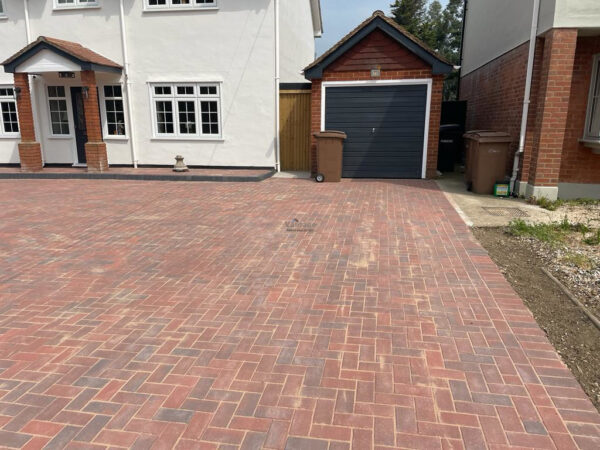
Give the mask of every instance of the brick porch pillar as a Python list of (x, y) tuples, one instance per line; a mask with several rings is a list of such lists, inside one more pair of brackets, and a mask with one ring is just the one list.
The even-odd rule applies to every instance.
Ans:
[(545, 38), (539, 87), (533, 145), (531, 157), (527, 190), (527, 196), (544, 197), (551, 199), (556, 199), (558, 195), (558, 186), (563, 146), (568, 117), (569, 103), (578, 32), (574, 29), (552, 29), (546, 34)]
[(30, 89), (28, 75), (27, 73), (14, 73), (14, 85), (16, 90), (21, 92), (17, 93), (17, 108), (18, 112), (19, 128), (21, 136), (21, 141), (18, 145), (21, 169), (24, 172), (35, 172), (42, 171), (43, 166), (41, 148), (40, 143), (36, 142)]
[(87, 97), (85, 94), (83, 99), (86, 123), (88, 141), (85, 145), (85, 148), (88, 172), (103, 172), (108, 170), (108, 165), (106, 145), (102, 140), (102, 131), (100, 117), (98, 96), (96, 79), (94, 71), (81, 71), (82, 86), (87, 89)]

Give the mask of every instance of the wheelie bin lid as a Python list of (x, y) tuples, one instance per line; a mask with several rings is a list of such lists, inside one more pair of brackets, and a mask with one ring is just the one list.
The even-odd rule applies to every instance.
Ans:
[(329, 130), (313, 133), (313, 136), (319, 138), (333, 138), (346, 139), (347, 137), (346, 133), (345, 133), (341, 131)]
[(508, 143), (512, 142), (512, 137), (507, 133), (488, 130), (474, 130), (466, 133), (462, 136), (466, 139), (470, 139), (478, 141), (482, 143)]

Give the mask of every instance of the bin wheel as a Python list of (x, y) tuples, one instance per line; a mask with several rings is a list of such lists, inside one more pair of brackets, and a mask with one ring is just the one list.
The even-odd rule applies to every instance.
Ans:
[(325, 178), (323, 174), (319, 173), (320, 174), (317, 174), (315, 178), (316, 182), (320, 183), (324, 182)]

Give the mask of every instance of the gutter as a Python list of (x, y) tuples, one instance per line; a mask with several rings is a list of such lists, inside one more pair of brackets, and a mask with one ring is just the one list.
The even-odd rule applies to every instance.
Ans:
[(126, 89), (127, 109), (129, 120), (129, 136), (132, 160), (134, 168), (138, 168), (138, 161), (136, 149), (134, 123), (132, 96), (132, 83), (130, 82), (129, 71), (129, 62), (127, 41), (126, 36), (126, 32), (124, 8), (124, 4), (123, 0), (120, 0), (120, 19), (121, 39), (123, 59), (123, 65)]
[(523, 106), (519, 144), (518, 150), (515, 154), (513, 165), (513, 170), (510, 182), (511, 184), (513, 195), (518, 196), (519, 194), (516, 189), (519, 169), (520, 158), (524, 153), (527, 131), (528, 117), (531, 100), (531, 89), (537, 36), (540, 6), (540, 0), (534, 0), (532, 21), (527, 68)]
[(281, 171), (280, 162), (281, 149), (280, 134), (280, 55), (280, 19), (279, 14), (280, 0), (274, 0), (275, 45), (275, 75), (274, 79), (275, 99), (275, 131), (274, 135), (275, 137), (275, 169), (278, 173)]

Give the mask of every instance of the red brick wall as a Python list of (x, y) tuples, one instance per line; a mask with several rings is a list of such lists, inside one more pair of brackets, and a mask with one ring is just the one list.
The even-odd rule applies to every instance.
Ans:
[[(466, 126), (467, 130), (485, 129), (506, 132), (512, 137), (512, 141), (509, 154), (506, 161), (506, 173), (511, 174), (514, 154), (518, 149), (521, 129), (521, 116), (525, 86), (529, 46), (527, 42), (463, 77), (460, 90), (461, 100), (467, 100), (467, 119)], [(535, 122), (536, 99), (539, 82), (540, 64), (543, 52), (543, 39), (539, 39), (536, 46), (536, 61), (539, 63), (535, 65), (532, 86), (532, 102), (530, 106), (528, 133), (526, 142), (525, 157), (521, 162), (521, 175), (527, 179), (529, 171), (529, 158), (533, 141), (533, 132), (532, 127)]]
[(551, 29), (545, 36), (536, 112), (536, 121), (533, 148), (531, 154), (531, 165), (528, 181), (530, 185), (541, 186), (557, 186), (559, 179), (562, 155), (562, 150), (566, 129), (577, 38), (577, 29)]
[(34, 172), (41, 171), (43, 167), (41, 148), (40, 144), (35, 141), (35, 132), (28, 74), (24, 73), (16, 73), (14, 76), (14, 87), (21, 90), (17, 97), (17, 105), (19, 124), (19, 128), (21, 136), (21, 141), (18, 146), (21, 170), (25, 172)]
[(84, 107), (86, 122), (88, 141), (91, 142), (98, 142), (102, 141), (102, 134), (98, 99), (97, 86), (95, 74), (93, 71), (81, 71), (81, 81), (83, 86), (88, 88), (88, 94), (86, 99), (84, 95)]
[[(321, 105), (322, 81), (358, 81), (373, 80), (370, 72), (373, 67), (381, 66), (381, 77), (376, 78), (382, 80), (415, 79), (433, 79), (432, 98), (429, 127), (429, 137), (427, 159), (427, 176), (432, 177), (436, 175), (439, 132), (443, 84), (444, 79), (442, 75), (432, 76), (431, 68), (418, 58), (382, 33), (375, 31), (358, 44), (325, 70), (322, 79), (313, 80), (312, 86), (311, 111), (311, 133), (319, 132), (321, 128)], [(311, 143), (311, 169), (314, 174), (317, 170), (316, 163), (316, 143), (313, 136)], [(388, 40), (394, 44), (388, 46)]]
[(397, 71), (415, 69), (422, 69), (426, 70), (430, 68), (427, 64), (417, 56), (403, 47), (383, 32), (379, 30), (375, 30), (366, 37), (349, 51), (329, 66), (328, 69), (333, 72), (347, 72), (368, 71), (377, 66), (386, 71)]
[(35, 134), (31, 98), (29, 83), (28, 74), (24, 73), (14, 73), (14, 84), (16, 89), (20, 89), (21, 91), (17, 98), (17, 105), (19, 124), (19, 128), (22, 142), (35, 142)]
[(573, 73), (567, 125), (563, 146), (562, 163), (560, 173), (560, 181), (572, 183), (600, 183), (600, 155), (593, 154), (590, 149), (579, 143), (579, 139), (583, 138), (588, 101), (588, 96), (591, 80), (593, 60), (594, 55), (600, 53), (600, 37), (578, 37)]
[(97, 87), (95, 73), (92, 71), (82, 71), (81, 74), (82, 85), (88, 88), (88, 92), (87, 99), (84, 95), (84, 107), (87, 131), (88, 142), (85, 144), (85, 148), (88, 172), (102, 172), (108, 170), (108, 165), (106, 145), (102, 140), (102, 132), (99, 108)]
[[(583, 136), (592, 69), (593, 55), (600, 53), (600, 37), (576, 37), (576, 30), (552, 30), (546, 36), (537, 40), (525, 153), (521, 166), (520, 179), (541, 186), (552, 186), (559, 182), (586, 183), (600, 183), (600, 158), (577, 141)], [(518, 147), (528, 48), (529, 43), (525, 43), (466, 76), (461, 79), (461, 100), (468, 100), (467, 129), (491, 129), (508, 132), (513, 138), (510, 155), (507, 161), (507, 174), (511, 171), (514, 152)], [(548, 70), (559, 71), (554, 75), (548, 76)], [(541, 91), (539, 82), (544, 82)], [(542, 152), (537, 151), (541, 144)], [(552, 37), (548, 42), (545, 37)]]

